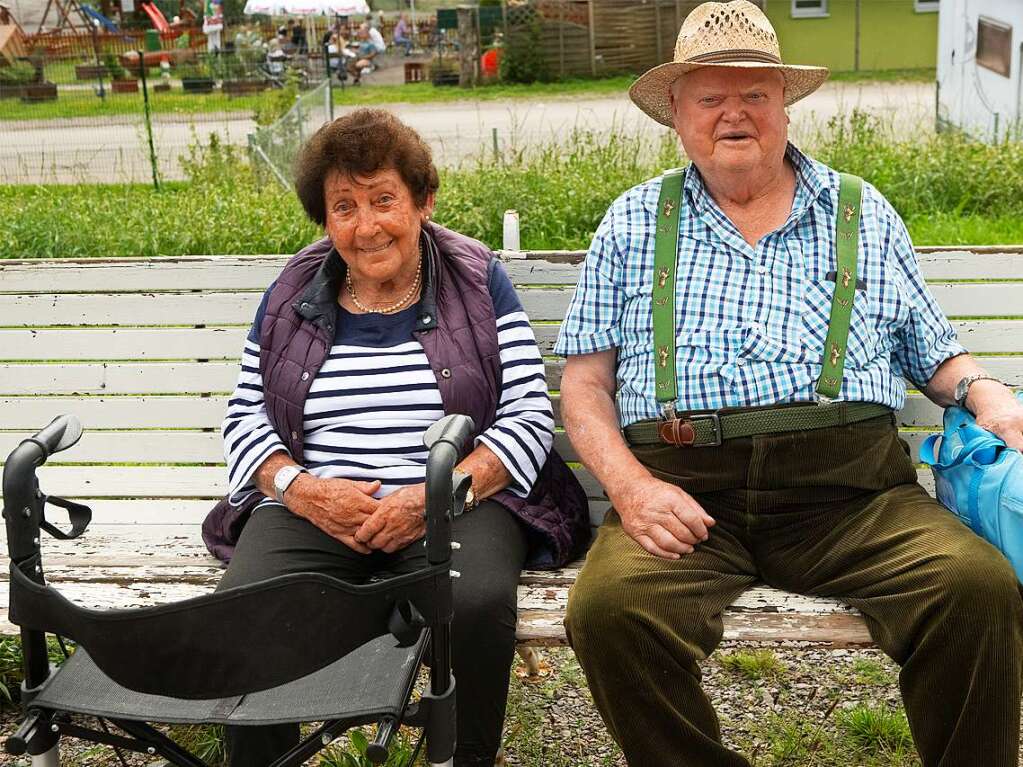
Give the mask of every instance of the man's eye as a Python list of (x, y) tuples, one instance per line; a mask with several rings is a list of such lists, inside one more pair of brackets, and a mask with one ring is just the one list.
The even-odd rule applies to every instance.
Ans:
[(718, 101), (717, 97), (708, 96), (700, 98), (700, 103), (706, 105), (712, 105), (717, 103)]
[(765, 94), (761, 92), (756, 92), (748, 94), (747, 99), (751, 101), (759, 101), (765, 98)]

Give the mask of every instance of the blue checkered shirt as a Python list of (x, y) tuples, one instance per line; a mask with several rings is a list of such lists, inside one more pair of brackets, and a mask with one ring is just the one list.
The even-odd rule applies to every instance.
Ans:
[[(798, 178), (791, 212), (786, 223), (751, 247), (710, 197), (697, 170), (691, 164), (685, 173), (679, 228), (676, 303), (678, 410), (758, 406), (814, 399), (828, 325), (836, 268), (834, 237), (840, 174), (803, 154), (790, 144), (787, 153)], [(858, 280), (840, 399), (881, 403), (898, 410), (904, 404), (907, 378), (922, 387), (943, 361), (965, 351), (922, 279), (908, 232), (897, 213), (872, 184), (864, 183), (861, 211)], [(565, 357), (617, 348), (618, 409), (622, 426), (661, 414), (655, 392), (651, 290), (653, 278), (655, 229), (660, 177), (632, 187), (612, 204), (594, 236), (554, 352)]]

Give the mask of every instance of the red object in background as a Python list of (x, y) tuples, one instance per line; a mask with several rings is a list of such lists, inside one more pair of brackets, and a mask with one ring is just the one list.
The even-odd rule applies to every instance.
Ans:
[(480, 61), (481, 72), (484, 77), (497, 77), (499, 70), (499, 66), (502, 53), (500, 49), (490, 49), (481, 56)]
[(141, 8), (151, 20), (155, 29), (162, 33), (171, 32), (170, 26), (162, 13), (156, 6), (151, 3), (141, 3)]

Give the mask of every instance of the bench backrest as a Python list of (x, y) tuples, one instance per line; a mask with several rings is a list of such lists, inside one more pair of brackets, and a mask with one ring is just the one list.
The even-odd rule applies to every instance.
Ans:
[[(236, 377), (242, 344), (262, 293), (287, 260), (281, 256), (167, 258), (145, 260), (35, 261), (0, 261), (0, 461), (20, 439), (63, 412), (78, 414), (87, 431), (80, 445), (42, 472), (45, 491), (79, 498), (102, 499), (107, 518), (121, 507), (134, 523), (198, 523), (226, 487), (219, 428)], [(920, 252), (922, 272), (968, 348), (981, 357), (988, 370), (1016, 387), (1023, 387), (1023, 249), (983, 249), (979, 252), (945, 250)], [(557, 409), (562, 361), (549, 356), (579, 273), (580, 252), (521, 252), (503, 254), (547, 360), (548, 381)], [(899, 416), (904, 435), (915, 452), (926, 434), (938, 428), (942, 412), (914, 391)], [(599, 520), (607, 506), (599, 487), (583, 468), (577, 468), (591, 498), (592, 517)], [(556, 444), (568, 461), (576, 458), (562, 432)], [(139, 506), (118, 500), (152, 498), (139, 520)]]

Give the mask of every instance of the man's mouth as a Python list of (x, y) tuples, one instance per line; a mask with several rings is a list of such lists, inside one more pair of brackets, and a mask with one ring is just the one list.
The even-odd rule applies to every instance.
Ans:
[(752, 138), (749, 134), (741, 132), (731, 132), (723, 134), (719, 137), (719, 140), (731, 143), (738, 143)]

